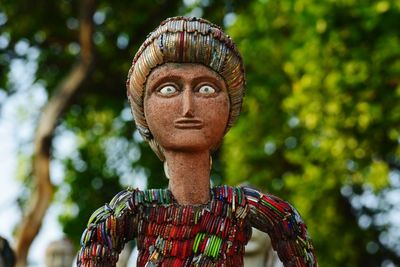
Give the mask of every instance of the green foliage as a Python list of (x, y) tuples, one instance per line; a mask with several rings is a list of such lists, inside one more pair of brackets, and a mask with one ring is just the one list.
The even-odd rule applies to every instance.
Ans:
[(376, 192), (388, 186), (388, 174), (390, 169), (399, 169), (400, 150), (399, 145), (400, 133), (400, 4), (395, 1), (313, 1), (307, 0), (295, 1), (284, 0), (280, 1), (253, 1), (249, 8), (239, 11), (236, 23), (230, 28), (230, 32), (243, 54), (247, 70), (248, 88), (243, 111), (238, 123), (225, 138), (223, 158), (227, 165), (226, 173), (230, 183), (249, 182), (291, 201), (305, 218), (314, 241), (321, 266), (378, 266), (386, 256), (396, 262), (400, 261), (383, 246), (373, 255), (367, 253), (365, 247), (370, 240), (378, 242), (376, 229), (361, 230), (358, 226), (350, 204), (339, 192), (343, 185), (361, 186), (369, 184)]

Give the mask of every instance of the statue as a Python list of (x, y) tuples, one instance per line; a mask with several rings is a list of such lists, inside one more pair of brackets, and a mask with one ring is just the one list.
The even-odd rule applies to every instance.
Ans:
[(245, 86), (245, 76), (242, 59), (234, 43), (218, 26), (199, 18), (174, 17), (166, 20), (147, 37), (134, 58), (127, 80), (127, 91), (137, 129), (162, 161), (169, 181), (169, 189), (128, 189), (119, 193), (107, 204), (96, 211), (91, 217), (81, 240), (82, 247), (78, 256), (78, 266), (115, 266), (120, 252), (126, 242), (136, 238), (139, 252), (137, 266), (243, 266), (243, 257), (245, 246), (251, 235), (252, 226), (270, 235), (272, 244), (284, 266), (317, 266), (311, 240), (298, 212), (288, 203), (274, 196), (261, 193), (249, 187), (234, 187), (226, 186), (210, 187), (211, 154), (221, 143), (224, 135), (234, 123), (240, 112)]

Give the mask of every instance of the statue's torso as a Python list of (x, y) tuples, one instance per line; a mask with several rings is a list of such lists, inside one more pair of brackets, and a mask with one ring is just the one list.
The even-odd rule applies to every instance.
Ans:
[(139, 252), (138, 261), (138, 266), (243, 266), (244, 247), (251, 236), (251, 228), (246, 219), (249, 210), (243, 191), (239, 188), (222, 186), (211, 189), (210, 203), (202, 205), (179, 205), (174, 199), (169, 190), (155, 190), (137, 191), (134, 204), (138, 211), (137, 243)]

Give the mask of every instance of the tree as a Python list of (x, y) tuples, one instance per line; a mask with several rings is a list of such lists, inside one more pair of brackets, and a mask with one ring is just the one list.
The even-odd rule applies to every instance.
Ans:
[[(378, 237), (382, 228), (373, 225), (362, 230), (357, 223), (356, 211), (349, 202), (348, 194), (341, 194), (344, 188), (350, 188), (355, 192), (362, 192), (364, 188), (372, 188), (377, 192), (389, 186), (388, 182), (389, 172), (399, 169), (400, 108), (398, 104), (400, 99), (400, 41), (399, 36), (400, 6), (394, 1), (369, 1), (365, 4), (354, 1), (254, 1), (247, 9), (238, 11), (237, 19), (231, 30), (232, 36), (238, 43), (245, 60), (248, 77), (248, 86), (243, 113), (237, 124), (228, 135), (224, 146), (223, 157), (227, 167), (227, 177), (232, 184), (247, 181), (293, 202), (305, 219), (314, 241), (321, 266), (378, 266), (385, 258), (399, 264), (399, 256), (392, 250), (381, 243)], [(379, 248), (368, 251), (369, 244), (374, 244)]]
[(53, 193), (53, 186), (50, 180), (50, 151), (53, 134), (59, 120), (63, 112), (68, 109), (70, 103), (72, 98), (77, 92), (83, 81), (87, 78), (93, 58), (92, 43), (93, 24), (92, 21), (93, 12), (95, 8), (93, 0), (82, 1), (81, 8), (79, 37), (79, 41), (81, 48), (80, 57), (67, 76), (59, 84), (55, 90), (54, 94), (47, 104), (38, 123), (35, 141), (35, 147), (33, 165), (33, 174), (34, 182), (32, 197), (18, 231), (16, 250), (17, 259), (16, 266), (26, 266), (29, 248), (40, 229), (45, 214), (50, 204)]

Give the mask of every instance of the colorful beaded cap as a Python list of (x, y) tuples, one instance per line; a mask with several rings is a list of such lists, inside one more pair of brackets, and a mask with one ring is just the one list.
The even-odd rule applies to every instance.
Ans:
[(126, 242), (136, 237), (139, 253), (136, 266), (243, 266), (243, 260), (244, 248), (251, 235), (251, 227), (255, 227), (269, 234), (274, 248), (285, 266), (317, 266), (313, 248), (305, 226), (296, 210), (287, 203), (273, 196), (262, 194), (255, 190), (246, 187), (240, 188), (222, 186), (211, 189), (211, 201), (204, 205), (179, 205), (169, 190), (157, 189), (143, 191), (137, 190), (121, 192), (108, 204), (96, 211), (91, 217), (87, 228), (82, 236), (82, 248), (78, 257), (78, 266), (115, 266), (118, 259), (118, 255)]
[(161, 148), (155, 142), (148, 127), (144, 113), (144, 91), (147, 78), (152, 69), (167, 62), (184, 63), (198, 63), (203, 64), (216, 72), (223, 77), (226, 83), (230, 100), (230, 115), (226, 131), (233, 125), (240, 112), (245, 86), (245, 74), (242, 59), (235, 45), (229, 36), (224, 33), (221, 28), (204, 19), (183, 17), (173, 17), (162, 22), (160, 26), (151, 32), (136, 54), (129, 72), (127, 82), (127, 92), (135, 122), (139, 131), (146, 141), (149, 141), (152, 148), (162, 161), (164, 159)]

